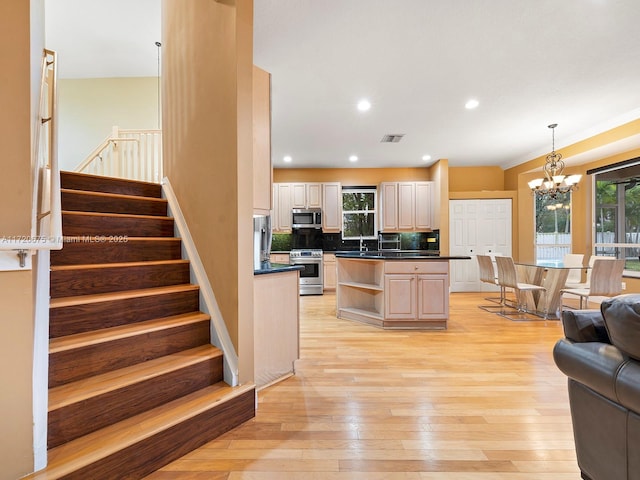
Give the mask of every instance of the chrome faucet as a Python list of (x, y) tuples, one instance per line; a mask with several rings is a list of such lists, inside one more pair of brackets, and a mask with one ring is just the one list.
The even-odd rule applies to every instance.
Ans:
[(362, 235), (360, 235), (360, 239), (359, 248), (360, 252), (364, 251), (368, 251), (368, 247), (363, 243), (363, 239)]

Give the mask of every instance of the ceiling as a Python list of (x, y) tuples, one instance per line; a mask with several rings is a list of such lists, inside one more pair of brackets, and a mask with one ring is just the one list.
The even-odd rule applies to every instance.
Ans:
[[(546, 125), (558, 123), (555, 133), (556, 150), (592, 135), (640, 117), (640, 1), (631, 0), (254, 0), (254, 64), (272, 73), (272, 154), (275, 167), (419, 167), (447, 157), (450, 166), (499, 166), (505, 169), (551, 151), (551, 132)], [(61, 78), (136, 76), (157, 76), (159, 50), (154, 43), (160, 39), (160, 0), (46, 0), (46, 46), (59, 52)], [(598, 150), (600, 156), (640, 146), (640, 135)], [(381, 143), (385, 134), (404, 134), (399, 143)], [(368, 112), (358, 111), (355, 104), (364, 97), (372, 104)], [(476, 99), (480, 105), (471, 111), (464, 108), (468, 99)], [(282, 163), (285, 155), (291, 156), (291, 163)], [(357, 162), (349, 162), (350, 155), (357, 155)]]

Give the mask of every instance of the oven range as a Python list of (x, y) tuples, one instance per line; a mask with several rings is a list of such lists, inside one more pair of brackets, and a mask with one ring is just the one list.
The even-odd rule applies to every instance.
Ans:
[(319, 249), (293, 249), (290, 253), (290, 264), (303, 266), (304, 268), (300, 273), (300, 278), (299, 295), (323, 295), (323, 251)]

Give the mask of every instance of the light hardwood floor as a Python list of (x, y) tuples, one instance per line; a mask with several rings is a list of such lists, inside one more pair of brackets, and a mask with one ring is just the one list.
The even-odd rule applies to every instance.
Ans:
[(556, 320), (512, 321), (477, 308), (486, 302), (483, 294), (455, 293), (451, 295), (451, 317), (447, 331), (386, 331), (335, 317), (335, 295), (301, 297), (301, 354), (296, 375), (261, 391), (256, 418), (150, 475), (146, 480), (269, 480), (576, 480), (580, 478), (575, 456), (565, 377), (554, 365), (551, 348), (562, 335), (561, 325)]

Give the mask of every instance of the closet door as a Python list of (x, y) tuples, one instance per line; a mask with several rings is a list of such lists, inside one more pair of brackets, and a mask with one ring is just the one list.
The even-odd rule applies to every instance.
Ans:
[(493, 291), (493, 287), (479, 281), (479, 271), (476, 254), (501, 255), (510, 256), (512, 252), (512, 226), (511, 214), (512, 208), (510, 199), (470, 199), (468, 200), (453, 200), (449, 201), (450, 211), (450, 254), (471, 256), (471, 260), (455, 261), (450, 261), (451, 292), (476, 291)]

